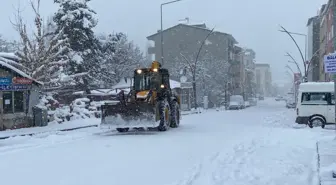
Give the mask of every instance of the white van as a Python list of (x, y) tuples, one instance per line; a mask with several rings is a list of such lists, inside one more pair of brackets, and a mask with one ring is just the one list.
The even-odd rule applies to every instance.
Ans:
[(296, 123), (301, 124), (308, 124), (312, 129), (314, 125), (319, 125), (323, 128), (328, 124), (335, 124), (335, 107), (334, 86), (334, 82), (308, 82), (306, 83), (301, 83), (299, 89), (297, 106), (296, 107), (297, 118), (296, 119)]

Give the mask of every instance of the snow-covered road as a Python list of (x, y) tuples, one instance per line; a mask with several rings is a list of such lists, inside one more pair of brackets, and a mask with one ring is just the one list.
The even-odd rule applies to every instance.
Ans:
[(190, 115), (183, 117), (180, 128), (172, 129), (167, 132), (145, 132), (122, 135), (113, 134), (103, 135), (96, 135), (97, 128), (86, 129), (64, 133), (45, 134), (32, 137), (21, 137), (0, 141), (0, 184), (23, 185), (139, 185), (221, 185), (225, 184), (234, 185), (303, 185), (312, 184), (315, 173), (314, 158), (316, 153), (315, 148), (316, 140), (328, 135), (334, 135), (334, 130), (311, 129), (295, 125), (294, 120), (295, 112), (285, 108), (284, 103), (271, 100), (259, 101), (258, 106), (239, 111), (210, 111), (197, 115)]

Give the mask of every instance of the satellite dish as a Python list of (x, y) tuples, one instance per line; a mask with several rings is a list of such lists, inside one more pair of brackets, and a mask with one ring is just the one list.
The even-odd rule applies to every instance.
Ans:
[(180, 78), (180, 82), (184, 83), (187, 82), (187, 77), (185, 76), (181, 76)]

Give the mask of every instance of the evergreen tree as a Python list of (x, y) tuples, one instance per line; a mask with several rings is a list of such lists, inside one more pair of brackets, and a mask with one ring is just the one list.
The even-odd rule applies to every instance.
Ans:
[(69, 48), (69, 54), (68, 52), (69, 62), (66, 70), (69, 75), (76, 77), (75, 83), (76, 82), (78, 86), (79, 84), (81, 89), (86, 91), (86, 93), (90, 94), (90, 85), (96, 80), (99, 75), (100, 68), (99, 59), (99, 47), (98, 42), (96, 38), (92, 29), (97, 25), (97, 20), (93, 16), (97, 13), (88, 7), (88, 3), (90, 0), (55, 0), (53, 1), (59, 5), (59, 9), (56, 13), (54, 17), (54, 21), (57, 26), (57, 31), (63, 31), (63, 37), (68, 40)]

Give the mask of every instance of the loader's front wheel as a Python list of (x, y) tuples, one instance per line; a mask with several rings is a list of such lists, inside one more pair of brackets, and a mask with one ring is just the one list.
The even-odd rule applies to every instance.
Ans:
[(116, 129), (117, 131), (122, 133), (123, 132), (128, 132), (129, 130), (129, 128), (118, 128)]
[(180, 109), (179, 104), (175, 101), (173, 101), (171, 107), (171, 125), (169, 125), (173, 128), (177, 128), (179, 126), (180, 122)]
[(158, 127), (158, 130), (161, 131), (165, 131), (169, 129), (171, 121), (171, 110), (169, 104), (167, 100), (163, 100), (159, 102), (159, 106), (158, 108), (160, 119), (160, 123)]

